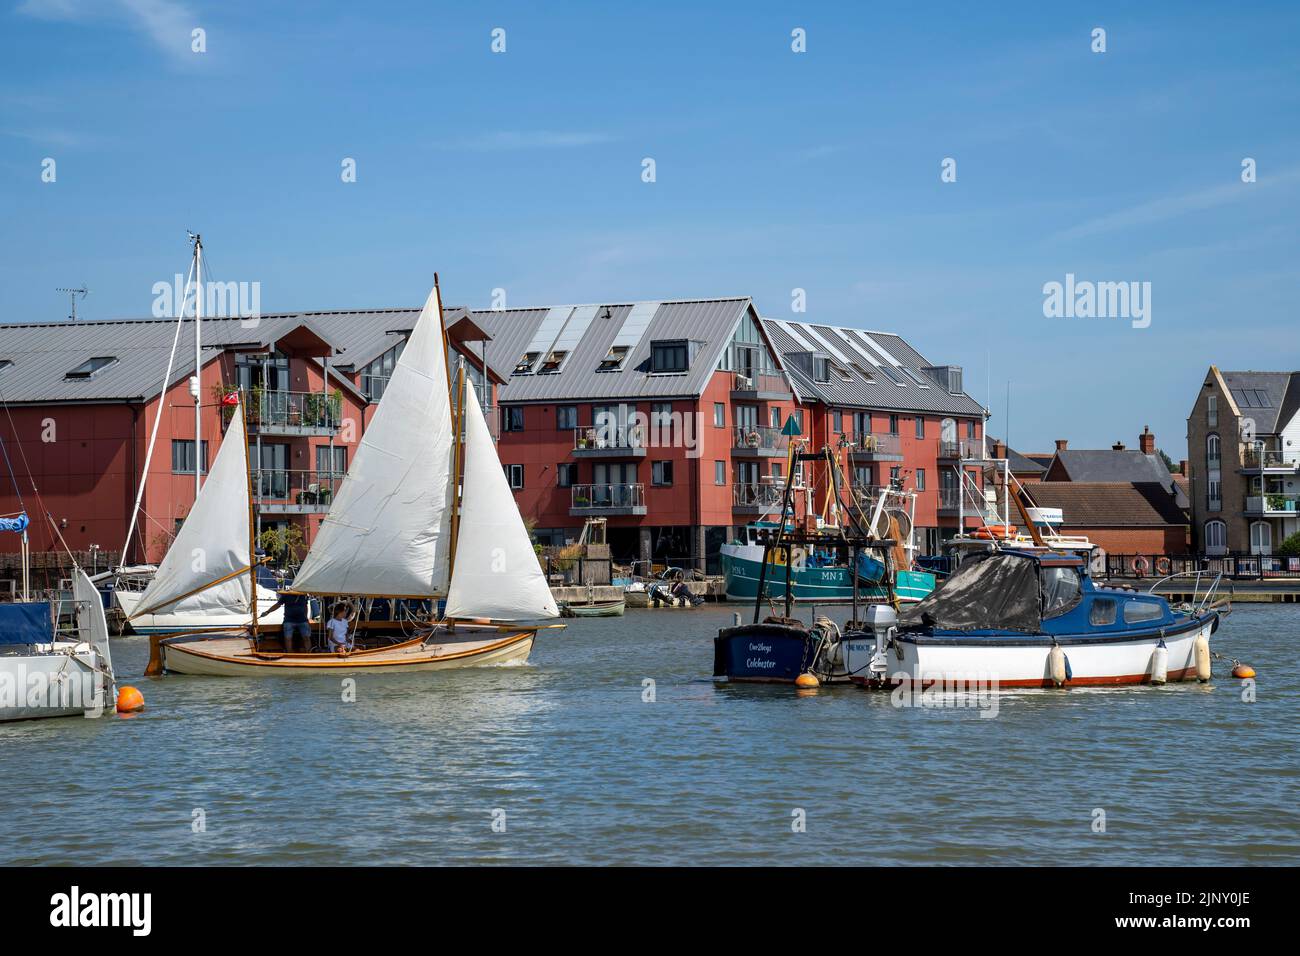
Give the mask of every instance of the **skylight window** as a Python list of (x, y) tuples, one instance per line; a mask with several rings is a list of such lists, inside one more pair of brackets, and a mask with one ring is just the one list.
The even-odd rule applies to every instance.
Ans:
[(15, 363), (9, 359), (0, 359), (0, 371), (4, 371), (13, 365)]
[(831, 371), (844, 382), (848, 383), (852, 381), (851, 375), (841, 366), (834, 361), (830, 361), (829, 366)]
[(531, 374), (533, 367), (539, 356), (539, 352), (526, 352), (517, 364), (514, 370), (513, 374)]
[(602, 372), (609, 371), (616, 371), (620, 370), (623, 362), (626, 358), (631, 347), (615, 345), (610, 350), (606, 357), (602, 360), (597, 370)]
[(552, 351), (543, 363), (539, 370), (539, 374), (555, 373), (559, 371), (568, 353), (565, 351)]
[(117, 362), (118, 358), (111, 356), (104, 356), (100, 357), (93, 357), (66, 373), (65, 377), (71, 379), (89, 379), (103, 369)]
[(906, 382), (888, 365), (882, 365), (878, 368), (897, 385), (900, 386), (905, 386)]
[(906, 367), (901, 367), (903, 372), (917, 385), (922, 388), (930, 388), (930, 385), (926, 382), (916, 373), (912, 370)]

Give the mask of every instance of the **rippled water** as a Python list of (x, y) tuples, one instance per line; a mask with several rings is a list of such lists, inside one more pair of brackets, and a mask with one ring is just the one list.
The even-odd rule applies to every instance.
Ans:
[[(1249, 661), (1259, 671), (1258, 702), (1248, 704), (1220, 664), (1213, 685), (1001, 694), (997, 718), (984, 720), (976, 709), (898, 709), (886, 695), (843, 686), (802, 695), (787, 687), (725, 686), (711, 681), (712, 637), (735, 609), (717, 606), (690, 611), (642, 609), (621, 619), (574, 621), (566, 631), (539, 640), (530, 665), (358, 679), (356, 703), (342, 703), (339, 679), (142, 678), (147, 641), (130, 637), (113, 643), (119, 675), (143, 689), (149, 710), (133, 718), (67, 719), (0, 725), (0, 863), (193, 864), (593, 863), (597, 864), (828, 863), (1224, 864), (1300, 862), (1300, 815), (1297, 809), (1297, 606), (1238, 606), (1212, 643), (1217, 651)], [(1094, 807), (1106, 811), (1106, 833), (1092, 832)], [(806, 812), (806, 833), (791, 832), (794, 810)], [(505, 832), (492, 831), (494, 808), (505, 812)], [(655, 702), (642, 702), (646, 678), (655, 681)], [(196, 808), (205, 815), (206, 832), (191, 831)]]

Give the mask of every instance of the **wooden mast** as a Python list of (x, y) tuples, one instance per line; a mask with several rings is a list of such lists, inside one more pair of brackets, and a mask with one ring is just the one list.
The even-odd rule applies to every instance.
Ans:
[(255, 647), (258, 633), (258, 609), (256, 572), (259, 565), (256, 552), (257, 551), (254, 494), (250, 447), (248, 433), (248, 416), (246, 412), (246, 403), (241, 395), (238, 412), (244, 423), (244, 446), (246, 470), (246, 477), (248, 488), (248, 523), (250, 562), (249, 574), (250, 578), (250, 603), (252, 618), (252, 637)]
[[(434, 282), (438, 305), (438, 324), (439, 340), (448, 383), (448, 401), (453, 412), (452, 433), (453, 437), (451, 471), (452, 491), (450, 505), (451, 510), (448, 558), (447, 588), (449, 593), (454, 564), (459, 527), (460, 473), (463, 464), (461, 450), (461, 432), (463, 421), (463, 396), (460, 390), (460, 380), (453, 391), (450, 369), (449, 344), (446, 335), (444, 315), (438, 273), (434, 273)], [(463, 368), (459, 374), (463, 379)]]

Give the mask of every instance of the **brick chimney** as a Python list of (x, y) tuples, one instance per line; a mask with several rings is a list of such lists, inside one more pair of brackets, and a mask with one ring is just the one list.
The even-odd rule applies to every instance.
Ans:
[(1179, 463), (1179, 473), (1185, 477), (1189, 476), (1189, 459), (1182, 459)]
[(1144, 430), (1139, 437), (1139, 447), (1141, 452), (1145, 455), (1155, 455), (1155, 439), (1148, 426), (1144, 426)]
[(1007, 456), (1007, 447), (1005, 441), (1001, 440), (994, 440), (992, 447), (992, 457), (995, 459), (1005, 459)]
[(1062, 439), (1057, 439), (1055, 442), (1057, 452), (1061, 452), (1067, 450), (1068, 440)]

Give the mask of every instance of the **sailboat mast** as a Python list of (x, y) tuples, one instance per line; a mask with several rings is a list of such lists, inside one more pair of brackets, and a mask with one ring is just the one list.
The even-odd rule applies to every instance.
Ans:
[(249, 570), (250, 590), (250, 605), (252, 617), (252, 637), (255, 646), (257, 638), (258, 619), (257, 574), (259, 563), (257, 556), (254, 495), (253, 490), (253, 477), (248, 432), (248, 417), (245, 410), (245, 403), (241, 397), (237, 412), (243, 419), (245, 471), (248, 488), (248, 511), (247, 515), (248, 525), (250, 566)]
[(446, 336), (445, 322), (438, 275), (435, 271), (434, 283), (438, 306), (438, 339), (446, 371), (449, 391), (448, 400), (453, 411), (451, 461), (450, 541), (448, 551), (447, 587), (449, 592), (453, 574), (459, 527), (459, 507), (461, 476), (463, 461), (461, 437), (464, 424), (463, 381), (463, 366), (459, 371), (459, 376), (453, 390), (450, 368), (449, 346)]
[(201, 414), (201, 325), (203, 314), (202, 259), (202, 249), (201, 236), (196, 234), (194, 240), (195, 278), (196, 285), (195, 308), (195, 368), (191, 386), (191, 391), (194, 399), (195, 451), (195, 494), (196, 502), (201, 488), (202, 458)]

